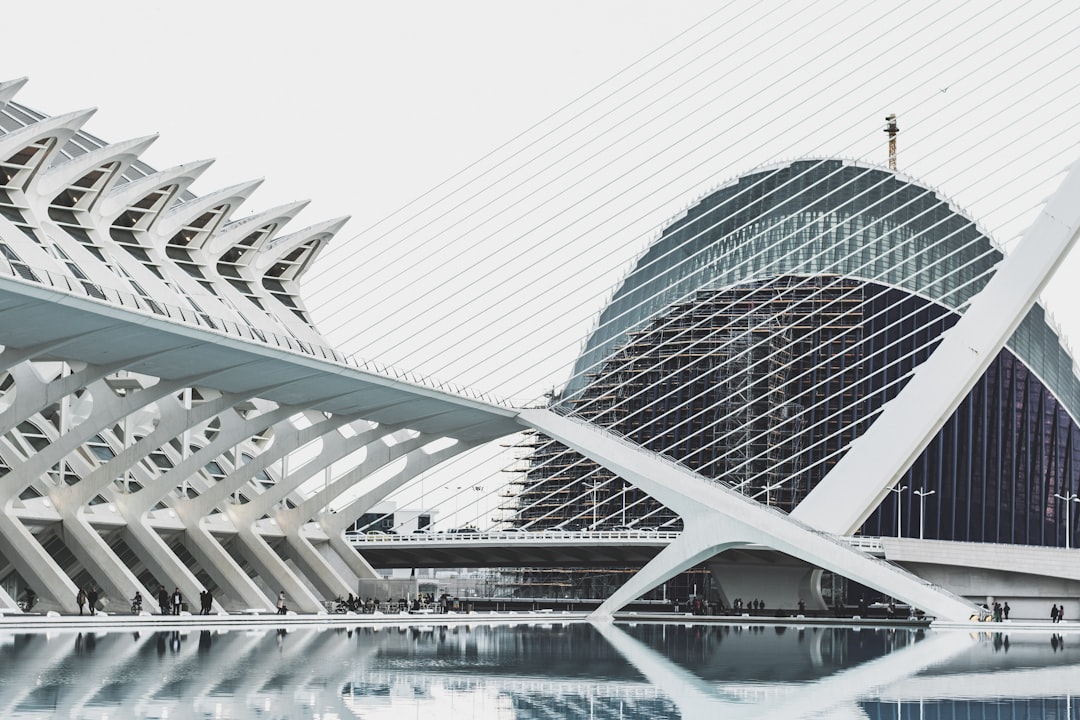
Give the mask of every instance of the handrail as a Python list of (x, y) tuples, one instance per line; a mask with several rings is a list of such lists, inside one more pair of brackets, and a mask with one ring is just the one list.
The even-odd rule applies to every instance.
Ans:
[(449, 382), (441, 381), (375, 361), (343, 354), (329, 347), (300, 340), (295, 337), (213, 316), (203, 311), (197, 311), (140, 296), (136, 294), (21, 263), (16, 267), (6, 260), (0, 263), (0, 271), (15, 281), (41, 285), (80, 296), (93, 302), (104, 303), (179, 323), (196, 326), (208, 331), (276, 347), (289, 352), (310, 356), (423, 387), (504, 407), (514, 407), (508, 400)]
[(670, 541), (677, 539), (682, 533), (677, 531), (647, 531), (643, 530), (615, 531), (570, 531), (541, 530), (537, 531), (488, 531), (472, 533), (448, 532), (424, 532), (401, 535), (395, 534), (385, 534), (345, 533), (346, 542), (357, 544), (383, 543), (404, 544), (454, 541), (526, 543), (541, 540), (575, 541), (616, 540), (637, 540)]

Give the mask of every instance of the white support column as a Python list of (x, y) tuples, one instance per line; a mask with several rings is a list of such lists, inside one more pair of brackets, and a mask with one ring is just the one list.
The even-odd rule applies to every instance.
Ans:
[(5, 512), (0, 514), (0, 551), (18, 571), (25, 581), (33, 586), (43, 601), (54, 603), (62, 612), (77, 612), (78, 607), (75, 601), (78, 588), (32, 534), (17, 517)]
[(1072, 166), (1059, 187), (1015, 249), (1006, 256), (983, 290), (972, 301), (968, 310), (946, 334), (932, 355), (919, 366), (911, 379), (827, 475), (793, 511), (792, 516), (816, 528), (839, 534), (850, 534), (865, 521), (930, 442), (1005, 345), (1080, 235), (1080, 161)]
[[(197, 522), (185, 531), (185, 547), (195, 558), (203, 569), (214, 578), (218, 585), (226, 589), (229, 594), (239, 599), (243, 609), (252, 608), (262, 608), (270, 612), (274, 607), (274, 601), (265, 593), (258, 586), (201, 522)], [(219, 604), (221, 599), (215, 599)]]
[[(706, 517), (691, 519), (683, 516), (684, 530), (680, 537), (667, 546), (601, 604), (591, 616), (596, 619), (608, 620), (621, 608), (643, 595), (654, 587), (728, 549), (745, 545), (746, 541), (738, 541), (738, 534), (718, 531), (713, 527), (717, 522)], [(725, 534), (730, 538), (726, 542), (722, 539)]]
[(266, 539), (254, 530), (253, 526), (249, 524), (238, 528), (237, 537), (237, 550), (255, 568), (260, 579), (267, 583), (277, 583), (271, 586), (277, 590), (282, 590), (286, 593), (289, 608), (311, 613), (324, 613), (325, 609), (318, 598), (311, 590), (269, 545)]
[(110, 548), (101, 535), (87, 520), (80, 511), (71, 512), (58, 508), (63, 517), (64, 537), (64, 544), (72, 554), (92, 577), (93, 581), (101, 591), (100, 596), (115, 608), (117, 603), (127, 611), (125, 604), (138, 590), (146, 598), (152, 597), (138, 579)]
[[(125, 527), (125, 541), (155, 577), (171, 593), (173, 587), (181, 587), (188, 598), (195, 597), (201, 588), (199, 581), (193, 573), (176, 555), (159, 533), (142, 516), (128, 521)], [(216, 564), (203, 564), (200, 559), (200, 564), (222, 590), (215, 597), (215, 603), (224, 608), (229, 597), (242, 608), (257, 606), (262, 607), (267, 598), (239, 567), (234, 566), (233, 572), (223, 573)], [(148, 594), (144, 594), (144, 607), (158, 606), (157, 588), (150, 588)], [(198, 551), (191, 542), (186, 542), (187, 549), (197, 558), (205, 558), (206, 554)], [(189, 533), (185, 539), (190, 539), (194, 536)], [(189, 595), (194, 590), (195, 596)]]
[(356, 590), (355, 578), (346, 579), (318, 552), (307, 537), (298, 529), (286, 531), (285, 541), (288, 548), (289, 558), (325, 598), (343, 597)]
[(920, 580), (910, 573), (847, 546), (833, 537), (791, 520), (786, 514), (757, 502), (587, 422), (562, 417), (546, 410), (530, 409), (520, 411), (519, 421), (567, 445), (638, 487), (679, 514), (683, 520), (685, 541), (678, 541), (674, 550), (660, 554), (596, 611), (596, 617), (609, 616), (615, 609), (674, 573), (672, 567), (683, 568), (730, 544), (760, 544), (825, 569), (834, 571), (926, 611), (930, 615), (949, 620), (966, 620), (978, 610), (972, 603)]

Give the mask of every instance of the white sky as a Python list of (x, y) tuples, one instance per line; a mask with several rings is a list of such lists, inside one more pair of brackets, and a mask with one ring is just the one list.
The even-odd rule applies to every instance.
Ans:
[[(849, 155), (885, 164), (884, 115), (899, 114), (900, 169), (951, 196), (1007, 247), (1033, 218), (1032, 209), (1052, 192), (1061, 171), (1078, 157), (1080, 7), (1072, 0), (883, 3), (830, 0), (797, 2), (613, 0), (410, 2), (176, 2), (58, 0), (4, 6), (3, 79), (30, 76), (16, 100), (51, 115), (91, 106), (100, 108), (84, 129), (110, 142), (160, 132), (144, 159), (158, 169), (210, 156), (218, 160), (192, 189), (199, 194), (261, 176), (267, 180), (237, 216), (296, 199), (313, 199), (292, 230), (345, 214), (353, 218), (304, 282), (311, 306), (334, 344), (357, 354), (525, 401), (562, 382), (603, 299), (659, 227), (709, 189), (760, 164), (807, 155)], [(573, 151), (536, 179), (518, 172), (458, 208), (449, 203), (387, 234), (406, 214), (372, 232), (363, 231), (463, 168), (468, 180), (534, 139), (536, 145), (498, 167), (495, 180), (540, 150), (556, 147), (555, 137), (568, 140), (533, 166), (540, 169)], [(686, 30), (667, 55), (699, 38), (699, 60), (686, 54), (586, 113), (592, 127), (568, 113), (527, 137), (486, 160), (488, 153)], [(1048, 294), (1059, 321), (1071, 337), (1080, 335), (1080, 258), (1065, 264)], [(632, 77), (628, 75), (591, 98), (600, 99)], [(665, 57), (663, 52), (636, 68), (639, 73)]]

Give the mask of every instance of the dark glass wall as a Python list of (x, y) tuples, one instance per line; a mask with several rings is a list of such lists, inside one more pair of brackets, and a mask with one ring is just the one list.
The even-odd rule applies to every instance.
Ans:
[[(577, 412), (730, 486), (789, 512), (818, 484), (936, 346), (938, 339), (959, 317), (950, 309), (900, 289), (841, 277), (782, 277), (721, 290), (698, 292), (693, 302), (675, 305), (622, 347), (571, 403)], [(1064, 505), (1056, 496), (1077, 491), (1078, 429), (1060, 403), (1010, 350), (1004, 349), (937, 435), (863, 527), (864, 534), (893, 536), (899, 533), (935, 539), (1059, 546), (1065, 541)], [(673, 513), (567, 448), (537, 437), (517, 504), (518, 522), (535, 528), (563, 526), (608, 528), (622, 525), (680, 527)], [(1076, 539), (1080, 513), (1073, 513), (1071, 536)]]

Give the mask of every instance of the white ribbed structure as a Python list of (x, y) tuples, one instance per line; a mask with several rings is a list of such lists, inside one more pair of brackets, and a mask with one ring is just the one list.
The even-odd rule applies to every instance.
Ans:
[[(307, 203), (299, 202), (231, 219), (260, 182), (247, 182), (197, 198), (186, 189), (211, 163), (203, 160), (156, 173), (137, 159), (154, 137), (108, 145), (79, 130), (92, 111), (49, 118), (10, 102), (25, 80), (0, 83), (0, 233), (5, 275), (45, 287), (45, 308), (61, 309), (56, 291), (80, 296), (104, 312), (123, 306), (126, 320), (94, 328), (90, 319), (36, 314), (25, 299), (5, 302), (0, 454), (4, 476), (0, 539), (9, 591), (0, 593), (0, 606), (13, 609), (14, 596), (31, 587), (40, 599), (37, 609), (75, 611), (77, 589), (94, 584), (115, 608), (139, 590), (155, 610), (158, 585), (180, 588), (190, 606), (204, 587), (215, 588), (215, 609), (269, 607), (282, 588), (296, 610), (321, 611), (321, 600), (356, 591), (356, 580), (373, 572), (341, 537), (348, 524), (396, 488), (442, 460), (494, 435), (483, 429), (485, 419), (466, 412), (450, 422), (442, 411), (416, 407), (419, 416), (444, 418), (400, 426), (395, 403), (372, 389), (362, 395), (374, 413), (357, 413), (342, 390), (329, 385), (318, 396), (338, 409), (314, 407), (300, 385), (318, 370), (283, 375), (254, 360), (225, 358), (228, 343), (254, 343), (277, 352), (345, 363), (311, 326), (296, 282), (347, 219), (340, 218), (289, 232), (286, 227)], [(329, 505), (363, 478), (403, 457), (406, 462), (394, 475), (330, 514)], [(362, 448), (366, 459), (313, 494), (298, 492), (298, 487)], [(171, 329), (187, 327), (216, 339), (155, 343), (145, 329), (159, 320)], [(297, 469), (287, 466), (287, 455), (312, 442), (318, 445)], [(49, 342), (19, 338), (20, 329), (50, 336)], [(222, 368), (230, 367), (236, 384), (231, 389)], [(77, 349), (71, 341), (91, 341)]]

